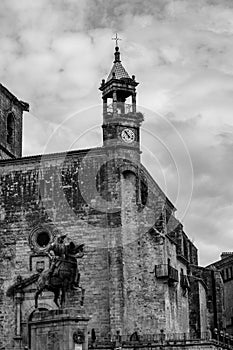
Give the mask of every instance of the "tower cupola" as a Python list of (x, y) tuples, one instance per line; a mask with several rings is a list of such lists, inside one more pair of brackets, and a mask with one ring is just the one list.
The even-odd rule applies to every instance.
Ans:
[(116, 42), (113, 65), (109, 74), (107, 80), (103, 79), (100, 88), (102, 92), (103, 106), (103, 138), (104, 146), (111, 146), (124, 145), (128, 147), (135, 147), (139, 149), (139, 128), (143, 119), (143, 114), (136, 111), (136, 88), (139, 83), (135, 80), (135, 75), (130, 76), (121, 63), (119, 47)]

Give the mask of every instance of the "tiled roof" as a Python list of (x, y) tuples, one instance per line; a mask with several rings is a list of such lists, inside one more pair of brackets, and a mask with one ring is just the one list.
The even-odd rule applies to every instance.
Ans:
[(111, 80), (113, 75), (114, 72), (115, 74), (115, 78), (117, 79), (126, 78), (130, 78), (130, 77), (125, 69), (122, 65), (121, 62), (117, 62), (119, 61), (115, 62), (113, 66), (107, 79), (107, 81)]

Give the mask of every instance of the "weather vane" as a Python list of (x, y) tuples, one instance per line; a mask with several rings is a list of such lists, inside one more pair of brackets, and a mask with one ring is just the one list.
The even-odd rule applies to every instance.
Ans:
[(118, 41), (121, 40), (123, 40), (119, 38), (117, 34), (116, 32), (116, 36), (111, 39), (116, 41), (116, 46), (118, 46)]

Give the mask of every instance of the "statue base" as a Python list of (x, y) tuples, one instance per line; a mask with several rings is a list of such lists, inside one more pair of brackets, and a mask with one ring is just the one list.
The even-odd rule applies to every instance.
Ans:
[(22, 344), (22, 337), (20, 336), (16, 336), (12, 339), (14, 339), (14, 349), (17, 350), (21, 350), (23, 349)]
[(87, 326), (89, 319), (83, 309), (70, 309), (66, 308), (64, 309), (35, 312), (30, 323), (31, 343), (31, 350), (88, 350)]

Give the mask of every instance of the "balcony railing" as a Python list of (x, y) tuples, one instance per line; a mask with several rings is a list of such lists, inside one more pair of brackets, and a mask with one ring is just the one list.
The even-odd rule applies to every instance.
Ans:
[(119, 348), (126, 349), (137, 349), (139, 350), (143, 348), (157, 349), (162, 347), (166, 348), (175, 345), (175, 349), (183, 348), (184, 346), (188, 347), (190, 344), (190, 348), (193, 346), (197, 347), (198, 346), (207, 348), (217, 348), (233, 350), (233, 336), (225, 332), (215, 329), (210, 331), (205, 332), (185, 333), (168, 333), (162, 330), (158, 333), (154, 334), (141, 334), (137, 333), (131, 334), (115, 335), (104, 337), (96, 338), (93, 340), (89, 339), (88, 344), (89, 349), (107, 350)]
[(135, 117), (139, 125), (144, 119), (144, 115), (140, 112), (136, 112), (136, 105), (131, 104), (127, 104), (119, 102), (114, 105), (113, 103), (111, 104), (104, 104), (103, 109), (103, 113), (105, 121), (111, 120), (114, 117), (118, 117), (122, 118), (126, 117), (135, 121)]
[[(198, 335), (189, 333), (171, 333), (159, 332), (161, 333), (153, 334), (138, 334), (136, 339), (130, 335), (122, 335), (120, 336), (120, 340), (121, 342), (130, 343), (137, 343), (135, 342), (142, 343), (155, 343), (169, 341), (177, 341), (182, 342), (198, 340), (206, 340), (210, 339), (210, 334), (207, 332), (202, 332), (202, 333)], [(115, 342), (117, 337), (113, 337), (113, 339)]]
[(167, 279), (173, 282), (177, 282), (179, 281), (178, 274), (178, 270), (171, 266), (172, 265), (165, 264), (155, 265), (155, 274), (157, 278), (169, 278)]
[(176, 282), (180, 281), (179, 280), (178, 275), (178, 270), (169, 265), (168, 266), (168, 276), (169, 280)]
[(190, 285), (188, 277), (185, 275), (181, 275), (180, 278), (180, 283), (182, 288), (185, 289), (189, 289), (190, 287)]
[[(117, 102), (116, 110), (117, 114), (122, 115), (120, 114), (124, 114), (133, 113), (133, 106), (132, 104), (118, 103)], [(108, 106), (107, 104), (107, 114), (113, 114), (114, 110), (114, 106), (113, 104), (109, 104)]]
[(99, 339), (98, 338), (93, 342), (89, 342), (89, 349), (114, 349), (118, 348), (133, 349), (137, 348), (138, 349), (150, 347), (151, 348), (158, 349), (158, 345), (168, 346), (176, 345), (176, 349), (180, 344), (183, 348), (184, 345), (200, 344), (206, 344), (206, 342), (215, 344), (213, 339), (212, 341), (209, 332), (200, 333), (199, 336), (189, 333), (169, 333), (161, 332), (156, 334), (138, 334), (136, 339), (131, 335), (123, 335), (113, 336), (107, 340)]

